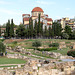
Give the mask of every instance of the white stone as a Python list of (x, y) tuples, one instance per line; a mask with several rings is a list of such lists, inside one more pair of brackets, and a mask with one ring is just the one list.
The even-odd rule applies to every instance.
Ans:
[(18, 68), (21, 68), (21, 65), (18, 65)]
[(42, 66), (40, 65), (42, 64), (37, 64), (38, 67)]
[(75, 68), (75, 66), (71, 66), (71, 70), (72, 72)]
[(33, 66), (33, 68), (32, 66), (33, 70), (37, 70), (38, 69), (37, 66)]

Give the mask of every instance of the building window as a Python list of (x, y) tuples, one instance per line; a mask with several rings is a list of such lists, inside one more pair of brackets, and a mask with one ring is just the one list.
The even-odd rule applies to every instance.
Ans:
[(35, 13), (35, 16), (37, 16), (37, 13)]

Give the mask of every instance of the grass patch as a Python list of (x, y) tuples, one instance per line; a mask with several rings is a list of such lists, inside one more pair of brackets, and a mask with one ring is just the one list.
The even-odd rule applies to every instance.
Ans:
[(9, 67), (16, 67), (18, 65), (11, 65), (7, 66), (0, 66), (0, 68)]
[(62, 50), (54, 50), (49, 52), (53, 52), (60, 53), (63, 55), (67, 55), (67, 52), (71, 49), (67, 48), (63, 48)]
[(4, 57), (0, 57), (0, 64), (25, 64), (27, 62), (25, 60), (17, 59), (8, 58)]
[(48, 58), (55, 59), (55, 58), (44, 55), (40, 53), (39, 54), (35, 53), (31, 53), (34, 55), (41, 56), (41, 57)]

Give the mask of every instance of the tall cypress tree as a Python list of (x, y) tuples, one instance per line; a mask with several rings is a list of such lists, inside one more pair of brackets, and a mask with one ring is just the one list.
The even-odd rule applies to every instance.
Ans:
[(11, 19), (10, 31), (10, 37), (14, 37), (14, 26), (13, 19)]
[(49, 36), (49, 38), (53, 38), (54, 37), (54, 33), (52, 28), (49, 26), (49, 31), (48, 29), (49, 32), (48, 38)]
[(54, 32), (54, 36), (61, 36), (61, 30), (62, 32), (61, 24), (57, 23), (59, 22), (55, 22), (54, 21), (53, 26), (52, 28)]
[(40, 37), (41, 27), (40, 19), (40, 15), (39, 13), (38, 20), (38, 30), (37, 28), (38, 32), (37, 30), (38, 34), (38, 37)]
[(41, 32), (41, 38), (43, 35), (43, 20), (41, 24), (41, 29), (40, 34)]
[(44, 35), (45, 38), (47, 38), (49, 34), (48, 33), (47, 26), (45, 26)]
[(37, 37), (37, 21), (35, 20), (34, 32), (34, 35), (36, 39)]
[(51, 27), (49, 25), (49, 39), (51, 36)]
[(33, 38), (33, 21), (31, 17), (31, 38)]
[(1, 25), (0, 27), (0, 37), (1, 35)]
[(29, 20), (29, 39), (31, 36), (31, 17)]
[(9, 37), (10, 35), (10, 21), (9, 19), (6, 25), (6, 37)]
[(26, 33), (27, 31), (27, 36), (25, 37), (29, 38), (29, 26), (27, 26)]

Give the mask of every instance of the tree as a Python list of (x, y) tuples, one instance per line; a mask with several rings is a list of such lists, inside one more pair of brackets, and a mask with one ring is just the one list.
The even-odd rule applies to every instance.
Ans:
[(37, 37), (37, 21), (35, 20), (34, 32), (34, 35), (36, 39)]
[(70, 36), (66, 33), (63, 33), (62, 36), (64, 39), (68, 39), (69, 37)]
[(1, 25), (0, 27), (0, 37), (1, 35)]
[(40, 45), (41, 47), (41, 42), (40, 41), (36, 41), (32, 43), (32, 46), (38, 48)]
[(6, 37), (9, 37), (10, 35), (10, 21), (9, 19), (6, 25)]
[(38, 37), (40, 37), (41, 27), (40, 16), (40, 15), (39, 13), (38, 20), (38, 24), (37, 31)]
[(72, 33), (72, 28), (71, 30), (70, 26), (67, 26), (66, 24), (64, 33), (67, 33), (69, 35), (69, 39), (73, 38), (71, 37)]
[(52, 30), (50, 26), (49, 27), (49, 31), (48, 29), (49, 34), (49, 38), (52, 37)]
[(59, 36), (57, 37), (61, 36), (62, 29), (61, 24), (57, 23), (59, 22), (54, 22), (52, 26), (53, 32), (54, 32), (54, 36)]
[(29, 20), (29, 37), (32, 38), (33, 38), (33, 30), (34, 32), (33, 27), (33, 21), (31, 17)]
[(26, 33), (26, 37), (29, 38), (29, 26), (27, 26)]
[(25, 35), (25, 29), (24, 25), (21, 24), (21, 26), (20, 24), (16, 31), (17, 36), (23, 38)]
[(3, 53), (3, 57), (4, 55), (5, 57), (6, 47), (1, 41), (0, 43), (0, 53)]
[(45, 38), (47, 38), (49, 34), (48, 33), (47, 26), (45, 26), (44, 35)]
[(71, 34), (71, 39), (75, 39), (75, 29)]
[(14, 26), (13, 19), (11, 19), (10, 31), (10, 37), (14, 37)]
[(33, 38), (33, 21), (31, 17), (31, 38)]
[(43, 20), (41, 23), (41, 33), (40, 31), (41, 34), (41, 38), (43, 35)]
[(65, 31), (64, 32), (68, 34), (69, 35), (70, 35), (72, 30), (71, 30), (70, 26), (65, 26)]

